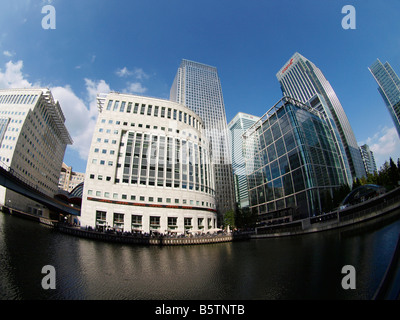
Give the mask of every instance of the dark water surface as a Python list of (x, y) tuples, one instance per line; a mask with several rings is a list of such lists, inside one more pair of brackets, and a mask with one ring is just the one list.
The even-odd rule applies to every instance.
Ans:
[[(101, 242), (69, 236), (37, 223), (0, 213), (0, 299), (135, 299), (269, 299), (372, 299), (391, 259), (400, 231), (400, 220), (394, 221), (367, 229), (356, 229), (351, 232), (331, 231), (300, 236), (205, 245), (170, 247), (133, 246)], [(344, 290), (340, 283), (344, 276), (341, 272), (343, 265), (353, 265), (356, 270), (356, 290)], [(44, 265), (53, 265), (56, 271), (56, 289), (43, 290), (41, 283), (44, 276), (41, 272)]]

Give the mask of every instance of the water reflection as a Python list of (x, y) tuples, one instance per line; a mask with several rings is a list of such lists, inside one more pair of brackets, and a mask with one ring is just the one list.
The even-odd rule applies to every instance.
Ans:
[[(264, 239), (242, 242), (176, 247), (155, 247), (133, 246), (100, 242), (64, 235), (35, 223), (0, 213), (0, 255), (1, 259), (0, 284), (1, 299), (370, 299), (378, 286), (392, 255), (400, 229), (400, 221), (392, 222), (375, 230), (346, 233), (335, 231), (286, 238)], [(357, 290), (343, 290), (341, 286), (341, 268), (348, 264), (355, 266), (357, 273)], [(48, 264), (53, 265), (57, 273), (56, 290), (42, 290), (41, 285), (41, 268)]]

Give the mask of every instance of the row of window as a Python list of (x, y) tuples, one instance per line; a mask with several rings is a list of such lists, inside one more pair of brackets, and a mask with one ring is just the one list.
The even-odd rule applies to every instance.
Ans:
[(167, 197), (168, 198), (149, 196), (150, 197), (132, 195), (132, 194), (128, 196), (127, 194), (121, 194), (121, 199), (119, 194), (117, 193), (104, 192), (100, 191), (88, 190), (88, 196), (94, 196), (103, 198), (107, 199), (120, 200), (127, 200), (143, 202), (150, 203), (167, 204), (186, 205), (195, 206), (193, 205), (200, 206), (210, 208), (215, 208), (215, 205), (213, 203), (206, 201), (202, 201), (189, 199), (185, 199), (175, 198), (175, 199)]
[(186, 123), (195, 128), (199, 130), (201, 125), (201, 122), (191, 115), (183, 111), (171, 108), (155, 106), (143, 104), (129, 102), (116, 100), (109, 100), (107, 106), (106, 110), (111, 111), (116, 111), (136, 114), (145, 115), (176, 120), (182, 122)]
[(126, 148), (120, 149), (119, 156), (118, 165), (121, 169), (117, 171), (117, 177), (126, 183), (135, 183), (139, 180), (141, 184), (153, 185), (172, 187), (172, 182), (176, 188), (181, 187), (199, 191), (212, 192), (212, 188), (211, 175), (208, 154), (206, 150), (200, 146), (192, 142), (163, 136), (152, 136), (145, 134), (129, 132), (130, 133), (121, 140), (126, 141)]
[[(204, 192), (215, 196), (215, 191), (210, 187), (203, 185), (199, 185), (198, 183), (194, 184), (189, 181), (189, 185), (185, 180), (181, 182), (176, 180), (172, 183), (172, 181), (170, 180), (163, 181), (165, 180), (159, 179), (145, 178), (141, 177), (140, 180), (136, 177), (132, 177), (131, 179), (127, 178), (123, 178), (122, 181), (118, 178), (114, 179), (114, 183), (120, 183), (136, 185), (141, 184), (139, 185), (147, 186), (145, 185), (152, 186), (163, 187), (180, 189), (185, 190), (194, 190)], [(111, 181), (111, 176), (97, 175), (97, 180), (101, 181), (105, 180), (106, 181)], [(97, 159), (94, 159), (95, 163), (99, 163), (100, 165), (106, 165), (111, 166), (113, 165), (111, 161), (106, 162), (105, 160), (100, 160), (100, 162), (97, 162)], [(95, 179), (95, 175), (90, 173), (89, 177), (91, 180)]]
[[(121, 213), (113, 213), (113, 226), (115, 229), (124, 230), (124, 222), (125, 214)], [(142, 228), (143, 224), (143, 215), (131, 215), (131, 230), (134, 231)], [(107, 225), (107, 212), (98, 210), (96, 213), (96, 227), (103, 227)], [(211, 217), (206, 219), (201, 217), (197, 219), (197, 227), (200, 229), (206, 228), (206, 222), (208, 229), (211, 229), (215, 223)], [(158, 216), (148, 216), (148, 222), (151, 229), (159, 229), (161, 226), (161, 221), (162, 217)], [(176, 217), (163, 217), (166, 219), (167, 225), (169, 229), (176, 229), (178, 226), (178, 222), (180, 218)], [(189, 229), (193, 228), (193, 222), (194, 218), (190, 217), (184, 217), (183, 219), (185, 229)]]
[[(174, 132), (172, 128), (160, 127), (153, 125), (152, 128), (153, 130), (157, 130), (159, 129), (162, 131)], [(151, 126), (151, 125), (146, 124), (148, 125), (142, 126), (144, 125), (140, 123), (136, 125), (138, 126), (136, 127), (141, 128), (151, 129)], [(99, 128), (99, 133), (104, 133), (111, 134), (111, 129), (107, 129), (104, 132), (104, 128)], [(108, 123), (109, 125), (113, 125), (114, 121), (109, 119)], [(115, 125), (121, 125), (121, 121), (115, 121)], [(131, 121), (130, 126), (135, 128), (136, 124), (132, 122)], [(102, 124), (106, 124), (106, 119), (102, 119), (101, 122)], [(123, 122), (123, 126), (128, 126), (128, 122)], [(179, 134), (180, 130), (175, 128), (175, 132)], [(182, 131), (182, 135), (186, 135), (186, 131)], [(188, 133), (188, 137), (192, 137), (192, 133)], [(194, 139), (197, 140), (197, 135), (193, 135)], [(101, 141), (100, 137), (99, 139), (98, 137), (97, 142), (101, 142)], [(113, 130), (114, 134), (116, 133), (115, 130)], [(201, 138), (199, 138), (199, 141), (201, 141)]]
[(106, 110), (111, 111), (116, 111), (136, 114), (145, 115), (176, 120), (187, 124), (199, 130), (200, 130), (201, 122), (191, 115), (183, 111), (171, 108), (155, 106), (143, 104), (129, 102), (116, 100), (109, 100), (107, 105)]
[(39, 95), (30, 94), (26, 95), (18, 94), (10, 94), (6, 95), (0, 95), (0, 104), (33, 104), (36, 100), (38, 96)]

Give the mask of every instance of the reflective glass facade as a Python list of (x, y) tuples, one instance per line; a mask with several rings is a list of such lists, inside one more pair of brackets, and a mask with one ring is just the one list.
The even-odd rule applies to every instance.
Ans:
[(246, 149), (246, 168), (248, 180), (250, 207), (253, 212), (260, 215), (290, 207), (294, 208), (293, 220), (305, 218), (324, 212), (325, 203), (333, 196), (333, 189), (345, 183), (345, 172), (340, 163), (340, 157), (336, 148), (334, 134), (331, 129), (324, 114), (291, 98), (285, 97), (267, 112), (253, 127), (246, 131), (244, 137)]
[(396, 74), (388, 62), (383, 65), (378, 58), (371, 66), (369, 69), (372, 74), (377, 82), (379, 86), (378, 90), (380, 93), (389, 111), (395, 125), (397, 131), (400, 137), (400, 78)]
[(280, 84), (283, 95), (292, 97), (304, 103), (310, 100), (314, 95), (318, 94), (323, 97), (337, 127), (346, 156), (342, 158), (347, 158), (348, 164), (351, 171), (352, 178), (360, 178), (366, 175), (356, 139), (347, 117), (339, 100), (330, 84), (326, 79), (321, 71), (310, 61), (298, 53), (295, 53), (291, 59), (281, 69), (276, 75)]
[(235, 189), (235, 195), (236, 201), (241, 208), (249, 206), (247, 181), (245, 164), (243, 144), (243, 139), (242, 137), (245, 132), (249, 128), (260, 119), (259, 117), (239, 112), (230, 122), (228, 126), (230, 133), (230, 144), (232, 152), (232, 165), (234, 177)]

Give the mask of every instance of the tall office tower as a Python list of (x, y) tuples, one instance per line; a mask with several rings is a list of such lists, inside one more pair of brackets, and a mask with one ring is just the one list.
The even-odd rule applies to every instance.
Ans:
[(72, 167), (68, 166), (64, 163), (63, 162), (62, 166), (59, 179), (59, 183), (58, 187), (60, 191), (70, 192), (78, 185), (83, 182), (84, 182), (85, 173), (77, 172), (72, 171)]
[(228, 139), (228, 131), (224, 104), (220, 80), (218, 74), (217, 69), (214, 67), (187, 60), (182, 60), (172, 85), (170, 92), (170, 100), (180, 103), (192, 110), (204, 120), (205, 132), (210, 142), (212, 150), (212, 162), (214, 166), (215, 178), (215, 186), (217, 206), (217, 210), (219, 214), (219, 218), (222, 218), (226, 212), (234, 209), (234, 184), (233, 180), (231, 158)]
[(373, 153), (367, 144), (363, 144), (365, 145), (360, 146), (360, 151), (364, 164), (366, 172), (372, 174), (377, 171), (377, 169)]
[(378, 58), (369, 68), (369, 69), (379, 86), (378, 89), (387, 107), (392, 118), (399, 136), (400, 136), (400, 80), (388, 62), (382, 64)]
[(248, 190), (246, 172), (244, 155), (243, 140), (242, 136), (245, 132), (249, 128), (260, 119), (259, 117), (240, 112), (228, 123), (228, 128), (230, 131), (230, 144), (232, 152), (232, 164), (235, 187), (235, 198), (240, 208), (249, 207)]
[(253, 213), (263, 216), (263, 220), (269, 223), (287, 222), (305, 218), (320, 214), (330, 209), (334, 190), (340, 187), (345, 181), (345, 171), (340, 165), (338, 150), (335, 145), (335, 139), (325, 114), (307, 105), (288, 97), (284, 97), (264, 114), (258, 122), (245, 132), (244, 137), (246, 149), (245, 157), (248, 179), (250, 208)]
[(109, 227), (122, 231), (135, 232), (179, 233), (192, 232), (211, 232), (216, 226), (216, 212), (214, 190), (213, 168), (210, 164), (210, 146), (204, 134), (202, 119), (191, 110), (180, 104), (167, 100), (117, 93), (110, 93), (98, 98), (99, 113), (89, 153), (82, 200), (81, 225), (102, 229)]
[(284, 96), (289, 96), (305, 103), (311, 99), (316, 94), (320, 94), (324, 99), (332, 115), (342, 141), (352, 175), (352, 179), (359, 178), (366, 175), (356, 139), (347, 117), (339, 100), (330, 84), (326, 79), (321, 71), (310, 61), (298, 53), (295, 53), (291, 59), (280, 70), (276, 75), (280, 83), (282, 92)]
[[(52, 197), (58, 192), (59, 177), (67, 144), (72, 144), (72, 140), (65, 125), (65, 118), (58, 101), (55, 101), (49, 89), (6, 89), (0, 91), (0, 160), (3, 164), (12, 169), (14, 173), (22, 177), (26, 182), (45, 194)], [(18, 210), (30, 213), (39, 213), (45, 215), (47, 210), (41, 205), (10, 190), (0, 187), (0, 203)]]

